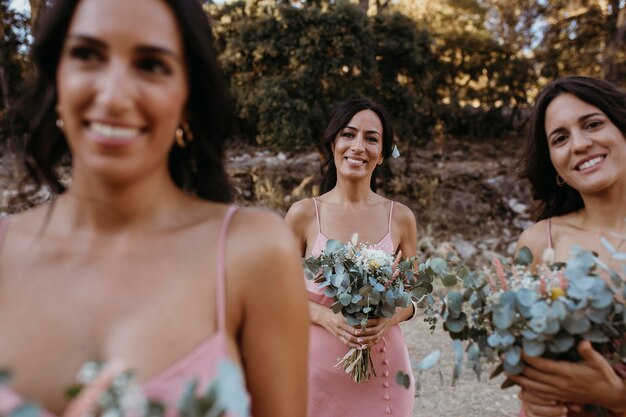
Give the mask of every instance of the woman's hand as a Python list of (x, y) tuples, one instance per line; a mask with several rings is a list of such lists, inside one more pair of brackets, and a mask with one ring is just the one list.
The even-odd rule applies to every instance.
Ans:
[(529, 391), (522, 389), (518, 395), (518, 397), (522, 403), (522, 408), (526, 416), (527, 417), (567, 417), (568, 408), (561, 403), (552, 400), (548, 400), (536, 395)]
[(564, 403), (595, 404), (608, 409), (617, 414), (623, 414), (626, 410), (626, 386), (624, 382), (615, 372), (609, 363), (597, 352), (593, 348), (588, 341), (582, 341), (577, 348), (583, 359), (577, 363), (536, 358), (524, 357), (526, 366), (520, 375), (509, 375), (509, 378), (521, 386), (524, 390), (544, 399)]
[(358, 340), (357, 331), (361, 331), (360, 328), (356, 328), (349, 325), (344, 317), (340, 314), (335, 314), (327, 307), (313, 302), (309, 302), (310, 310), (310, 315), (313, 322), (323, 327), (333, 335), (338, 338), (341, 342), (351, 348), (360, 349), (364, 344), (357, 341)]

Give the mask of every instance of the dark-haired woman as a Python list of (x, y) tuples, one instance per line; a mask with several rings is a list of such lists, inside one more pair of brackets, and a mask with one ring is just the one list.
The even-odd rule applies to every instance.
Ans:
[[(390, 253), (401, 250), (404, 257), (415, 255), (417, 242), (415, 217), (408, 207), (384, 198), (375, 192), (375, 170), (392, 152), (393, 131), (387, 113), (381, 105), (365, 98), (345, 102), (337, 106), (332, 113), (330, 123), (324, 135), (324, 142), (327, 158), (322, 167), (323, 180), (321, 197), (300, 201), (292, 206), (285, 219), (299, 240), (298, 248), (302, 256), (319, 255), (328, 239), (347, 241), (357, 232), (360, 241)], [(412, 376), (406, 344), (398, 324), (414, 315), (414, 306), (399, 308), (391, 319), (370, 320), (365, 330), (348, 325), (344, 316), (333, 314), (328, 307), (331, 301), (313, 282), (307, 282), (311, 320), (309, 357), (309, 417), (362, 417), (388, 415), (412, 416), (414, 390), (401, 387), (394, 379), (399, 370)], [(370, 345), (376, 376), (364, 384), (356, 384), (341, 368), (335, 366), (350, 348), (357, 348)]]
[[(536, 213), (537, 223), (523, 233), (518, 242), (518, 247), (528, 246), (539, 260), (546, 249), (554, 249), (555, 261), (567, 261), (574, 244), (595, 251), (604, 262), (615, 267), (619, 267), (601, 243), (599, 237), (604, 237), (624, 251), (623, 241), (613, 233), (626, 235), (626, 93), (608, 82), (584, 77), (569, 77), (554, 81), (545, 88), (538, 98), (533, 111), (527, 149), (524, 156), (522, 177), (530, 180), (535, 198), (539, 203)], [(520, 394), (526, 416), (583, 416), (582, 404), (594, 404), (607, 408), (615, 415), (622, 416), (626, 410), (626, 384), (587, 340), (577, 347), (583, 359), (580, 363), (574, 363), (536, 358), (526, 358), (527, 366), (522, 374), (510, 377), (523, 388)]]
[[(217, 67), (210, 26), (198, 0), (57, 0), (38, 34), (34, 50), (39, 76), (35, 98), (27, 109), (30, 133), (24, 148), (25, 162), (36, 191), (52, 192), (51, 202), (0, 222), (0, 367), (9, 367), (13, 375), (10, 387), (0, 386), (0, 414), (26, 400), (39, 402), (48, 415), (60, 415), (68, 404), (64, 388), (74, 383), (77, 372), (86, 361), (120, 358), (135, 375), (146, 396), (166, 405), (168, 416), (175, 416), (178, 402), (187, 382), (198, 378), (203, 386), (215, 377), (218, 361), (229, 360), (241, 366), (255, 417), (305, 416), (306, 391), (307, 313), (301, 267), (292, 234), (279, 218), (263, 212), (233, 208), (222, 160), (230, 103)], [(58, 165), (71, 160), (71, 186), (57, 178)]]

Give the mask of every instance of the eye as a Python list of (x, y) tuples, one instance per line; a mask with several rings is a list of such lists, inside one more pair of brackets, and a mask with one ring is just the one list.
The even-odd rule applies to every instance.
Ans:
[(349, 138), (353, 138), (354, 136), (354, 134), (349, 131), (345, 131), (340, 135), (343, 137)]
[(588, 123), (585, 126), (586, 129), (596, 129), (604, 125), (604, 122), (600, 120), (593, 120)]
[(137, 68), (145, 72), (150, 74), (161, 75), (168, 75), (172, 73), (170, 66), (163, 60), (159, 58), (155, 57), (145, 57), (138, 60), (136, 64)]
[(568, 136), (563, 134), (553, 136), (551, 141), (552, 145), (556, 146), (561, 144), (566, 140)]
[(70, 57), (81, 61), (88, 62), (92, 62), (103, 59), (102, 53), (96, 49), (92, 47), (86, 46), (75, 46), (70, 49), (69, 53)]
[(368, 142), (374, 143), (377, 143), (378, 141), (377, 137), (370, 136), (366, 137), (366, 139)]

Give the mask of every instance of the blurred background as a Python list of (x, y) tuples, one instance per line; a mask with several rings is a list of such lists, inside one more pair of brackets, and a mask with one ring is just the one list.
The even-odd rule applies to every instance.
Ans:
[[(626, 0), (247, 0), (219, 2), (204, 1), (204, 9), (213, 23), (219, 57), (236, 102), (235, 133), (227, 156), (228, 166), (240, 204), (259, 204), (283, 213), (295, 200), (319, 193), (316, 184), (319, 166), (318, 145), (333, 104), (354, 96), (368, 96), (384, 104), (392, 116), (401, 157), (384, 165), (379, 185), (381, 192), (414, 208), (419, 224), (422, 250), (427, 253), (443, 245), (466, 257), (489, 257), (494, 253), (511, 253), (519, 233), (531, 223), (527, 213), (531, 200), (526, 184), (515, 181), (515, 170), (530, 106), (541, 87), (557, 76), (579, 74), (603, 78), (626, 86)], [(0, 0), (0, 145), (3, 157), (0, 172), (0, 185), (5, 191), (0, 201), (3, 212), (12, 211), (6, 204), (20, 173), (7, 152), (9, 143), (24, 133), (6, 117), (27, 88), (33, 74), (29, 56), (32, 33), (47, 5), (46, 0)]]

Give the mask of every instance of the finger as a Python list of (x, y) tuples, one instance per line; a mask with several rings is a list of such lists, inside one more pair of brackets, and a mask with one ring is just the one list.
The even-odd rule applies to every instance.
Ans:
[(357, 343), (357, 338), (349, 333), (347, 330), (343, 330), (338, 336), (340, 340), (341, 341), (348, 346), (348, 347), (357, 349), (361, 348), (361, 344)]
[(530, 391), (523, 389), (519, 391), (518, 397), (522, 402), (527, 402), (539, 405), (554, 406), (558, 404), (558, 402), (552, 399), (544, 397), (540, 394)]
[(578, 346), (578, 351), (589, 366), (596, 368), (604, 374), (608, 380), (612, 380), (617, 377), (611, 365), (605, 360), (603, 356), (594, 349), (589, 341), (586, 340), (581, 342)]
[(544, 358), (538, 357), (532, 357), (528, 356), (523, 353), (522, 356), (524, 362), (532, 367), (536, 369), (541, 369), (542, 372), (549, 374), (561, 375), (562, 367), (562, 362)]
[(126, 369), (123, 363), (120, 359), (114, 359), (107, 363), (103, 368), (94, 381), (84, 387), (76, 399), (71, 402), (63, 414), (63, 417), (81, 417), (87, 414), (92, 414), (99, 398), (103, 393), (111, 384), (114, 379)]
[(507, 375), (507, 377), (517, 384), (521, 386), (525, 391), (531, 391), (537, 395), (541, 395), (545, 398), (551, 398), (557, 400), (561, 400), (559, 395), (559, 390), (550, 385), (525, 377), (522, 373), (517, 375)]
[(560, 404), (553, 401), (546, 401), (526, 391), (521, 390), (517, 397), (522, 401), (522, 407), (527, 417), (566, 417), (567, 413), (567, 408)]
[(544, 372), (531, 366), (525, 366), (522, 372), (522, 375), (532, 380), (543, 383), (547, 385), (555, 386), (559, 384), (564, 380), (561, 378), (552, 374)]

